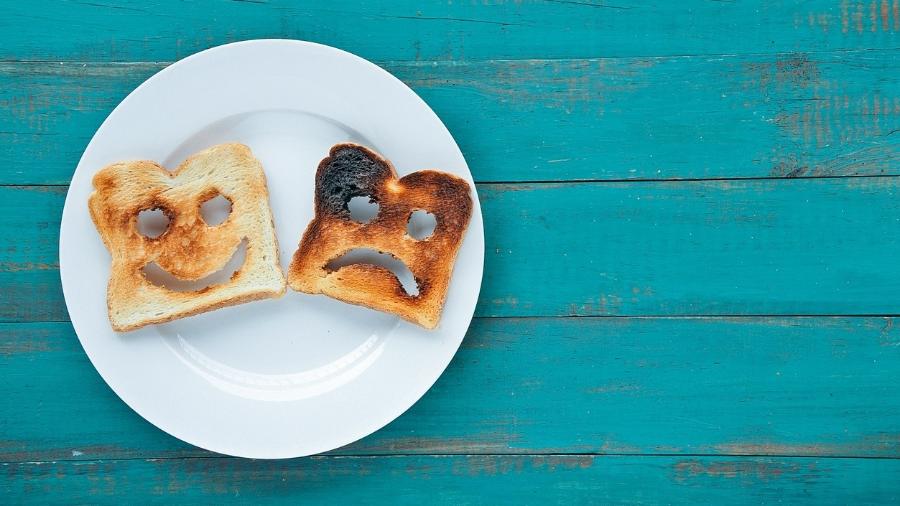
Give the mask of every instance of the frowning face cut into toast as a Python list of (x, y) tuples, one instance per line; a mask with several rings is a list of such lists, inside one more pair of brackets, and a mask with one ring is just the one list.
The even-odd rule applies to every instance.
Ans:
[[(315, 217), (306, 230), (289, 269), (288, 282), (293, 289), (311, 294), (322, 293), (343, 301), (392, 313), (427, 328), (435, 328), (438, 323), (458, 250), (471, 215), (473, 206), (469, 185), (465, 180), (444, 172), (424, 170), (399, 178), (390, 162), (363, 146), (348, 143), (333, 146), (328, 156), (320, 162), (316, 175), (315, 202)], [(362, 220), (354, 218), (348, 205), (355, 197), (367, 197), (377, 205), (375, 215)], [(429, 234), (410, 233), (408, 226), (411, 217), (420, 211), (434, 217), (433, 231)], [(414, 289), (408, 290), (388, 267), (400, 261), (411, 272), (415, 282)], [(381, 260), (351, 259), (358, 250), (372, 250)]]
[[(89, 200), (91, 216), (112, 258), (107, 300), (111, 325), (117, 331), (125, 331), (248, 301), (279, 296), (284, 293), (285, 281), (279, 265), (278, 250), (263, 169), (246, 146), (239, 144), (222, 144), (193, 155), (172, 172), (151, 161), (132, 161), (112, 164), (99, 171), (93, 179), (94, 191)], [(207, 223), (201, 211), (204, 204), (220, 197), (225, 198), (232, 208), (223, 222)], [(142, 230), (138, 217), (151, 210), (165, 217), (155, 231)]]

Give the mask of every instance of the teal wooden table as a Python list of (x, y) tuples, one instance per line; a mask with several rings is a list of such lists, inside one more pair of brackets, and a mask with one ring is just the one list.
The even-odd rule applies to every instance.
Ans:
[[(531, 1), (357, 2), (6, 1), (0, 8), (0, 415), (1, 502), (249, 503), (312, 500), (325, 502), (476, 503), (897, 503), (900, 499), (900, 324), (900, 190), (900, 8), (897, 0), (843, 0), (740, 2)], [(486, 227), (486, 266), (476, 318), (457, 357), (432, 390), (407, 413), (378, 433), (327, 455), (286, 461), (254, 461), (223, 457), (186, 445), (149, 425), (116, 397), (90, 365), (69, 323), (58, 279), (58, 228), (67, 183), (87, 142), (107, 114), (135, 85), (181, 57), (224, 42), (271, 37), (303, 39), (333, 45), (375, 61), (406, 82), (432, 106), (458, 140), (477, 182)]]

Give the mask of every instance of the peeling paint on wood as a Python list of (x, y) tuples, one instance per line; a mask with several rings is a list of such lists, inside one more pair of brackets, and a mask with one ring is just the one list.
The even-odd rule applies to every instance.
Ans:
[(58, 270), (59, 266), (58, 263), (40, 263), (26, 262), (22, 263), (4, 262), (0, 262), (0, 272), (38, 271), (47, 270)]
[(797, 480), (798, 475), (815, 476), (817, 471), (815, 463), (801, 464), (789, 461), (746, 460), (742, 461), (702, 461), (693, 459), (676, 462), (674, 466), (676, 482), (686, 483), (695, 478), (700, 477), (735, 479), (743, 481), (762, 481), (785, 480), (792, 481)]
[(851, 455), (857, 452), (860, 447), (871, 448), (875, 446), (900, 448), (900, 433), (879, 433), (881, 434), (867, 436), (858, 441), (851, 443), (828, 444), (820, 443), (795, 443), (787, 444), (775, 442), (752, 442), (730, 443), (722, 444), (715, 448), (723, 454), (734, 455), (766, 455), (789, 456), (818, 456), (841, 455)]

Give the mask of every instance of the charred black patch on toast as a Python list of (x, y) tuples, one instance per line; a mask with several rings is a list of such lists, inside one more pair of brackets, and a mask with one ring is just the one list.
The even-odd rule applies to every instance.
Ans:
[(355, 197), (369, 196), (377, 201), (380, 184), (393, 176), (392, 169), (374, 154), (362, 147), (346, 145), (339, 145), (332, 149), (330, 156), (322, 161), (317, 171), (316, 180), (316, 196), (318, 209), (329, 214), (350, 217), (348, 202)]

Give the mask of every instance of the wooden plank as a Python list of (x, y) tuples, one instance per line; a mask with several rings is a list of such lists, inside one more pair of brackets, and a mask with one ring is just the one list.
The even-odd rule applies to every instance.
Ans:
[(55, 59), (130, 61), (173, 60), (221, 43), (254, 38), (298, 38), (336, 46), (372, 59), (466, 59), (753, 53), (815, 48), (821, 50), (895, 47), (900, 21), (896, 0), (841, 0), (741, 2), (709, 2), (698, 0), (649, 4), (635, 0), (597, 1), (556, 1), (418, 2), (411, 0), (372, 3), (340, 0), (324, 3), (309, 1), (246, 2), (102, 1), (42, 2), (4, 2), (0, 10), (3, 32), (0, 42), (0, 59)]
[[(838, 176), (838, 175), (900, 174), (900, 51), (891, 51), (702, 57), (454, 62), (387, 62), (382, 64), (418, 92), (437, 112), (455, 136), (470, 163), (476, 181), (530, 181)], [(105, 117), (127, 93), (166, 64), (106, 64), (0, 63), (0, 120), (0, 154), (17, 162), (0, 166), (0, 184), (66, 184), (87, 142)]]
[[(763, 315), (767, 314), (878, 315), (900, 313), (896, 297), (900, 270), (893, 268), (900, 253), (900, 238), (895, 231), (900, 217), (900, 177), (676, 182), (480, 185), (479, 191), (485, 222), (486, 264), (477, 315), (484, 316), (637, 315)], [(65, 187), (2, 187), (0, 191), (0, 319), (7, 321), (67, 320), (58, 277), (58, 229)], [(287, 245), (298, 239), (280, 238)]]
[[(407, 413), (378, 433), (340, 450), (338, 454), (517, 454), (558, 453), (881, 457), (900, 458), (900, 390), (895, 387), (900, 368), (900, 333), (893, 318), (752, 318), (628, 318), (476, 319), (452, 364), (428, 394)], [(111, 392), (93, 370), (68, 323), (0, 324), (0, 371), (4, 379), (0, 393), (0, 424), (3, 428), (0, 461), (13, 462), (73, 459), (210, 456), (161, 432), (135, 414)]]
[(1, 485), (6, 497), (17, 503), (64, 504), (122, 502), (181, 504), (214, 503), (219, 504), (267, 504), (288, 501), (367, 504), (389, 496), (391, 504), (698, 504), (765, 504), (774, 503), (849, 504), (892, 504), (900, 500), (900, 461), (861, 459), (609, 457), (560, 455), (532, 456), (325, 457), (282, 461), (260, 461), (229, 459), (140, 460), (3, 464), (7, 480)]

